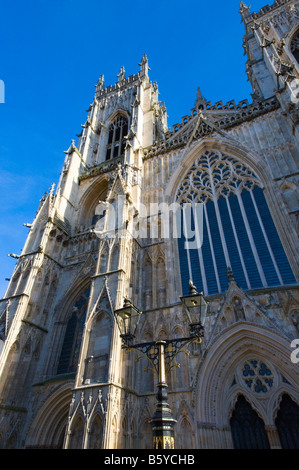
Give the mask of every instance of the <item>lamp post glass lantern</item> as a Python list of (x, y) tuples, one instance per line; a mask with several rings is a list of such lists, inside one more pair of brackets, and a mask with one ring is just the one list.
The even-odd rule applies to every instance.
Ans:
[(186, 309), (189, 321), (190, 329), (190, 337), (161, 340), (134, 344), (135, 334), (142, 312), (127, 299), (125, 299), (123, 308), (119, 309), (114, 312), (122, 341), (122, 346), (128, 353), (132, 350), (138, 351), (149, 360), (157, 377), (156, 409), (153, 417), (150, 421), (152, 428), (154, 449), (174, 449), (174, 426), (177, 421), (173, 418), (171, 410), (168, 404), (168, 398), (166, 377), (171, 368), (180, 366), (176, 361), (176, 356), (183, 351), (190, 354), (182, 349), (194, 342), (199, 343), (204, 335), (204, 328), (203, 326), (207, 309), (207, 304), (202, 293), (198, 293), (190, 280), (190, 293), (186, 296), (182, 296), (181, 300)]
[(192, 281), (190, 279), (189, 284), (189, 294), (180, 298), (185, 307), (189, 321), (190, 329), (192, 335), (199, 336), (203, 336), (203, 328), (205, 321), (207, 309), (207, 303), (204, 298), (203, 293), (198, 293)]
[(122, 338), (124, 343), (127, 344), (131, 343), (134, 339), (137, 326), (139, 322), (142, 312), (136, 307), (132, 303), (129, 299), (125, 299), (123, 308), (119, 309), (114, 312), (119, 330), (121, 338)]

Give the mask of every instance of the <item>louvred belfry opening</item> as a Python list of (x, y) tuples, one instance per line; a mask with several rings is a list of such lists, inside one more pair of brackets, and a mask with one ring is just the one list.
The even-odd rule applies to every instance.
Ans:
[(110, 126), (109, 130), (107, 150), (106, 153), (106, 161), (114, 158), (119, 157), (124, 155), (125, 147), (125, 138), (128, 132), (128, 121), (126, 117), (121, 115), (116, 117), (116, 118)]

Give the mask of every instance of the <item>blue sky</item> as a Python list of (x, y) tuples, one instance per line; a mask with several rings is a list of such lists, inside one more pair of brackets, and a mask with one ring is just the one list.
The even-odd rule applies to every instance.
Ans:
[[(127, 76), (137, 73), (143, 53), (147, 53), (150, 69), (150, 79), (158, 83), (160, 98), (166, 104), (169, 127), (180, 121), (182, 116), (189, 114), (196, 98), (196, 90), (199, 85), (204, 96), (211, 102), (250, 99), (251, 89), (247, 80), (242, 44), (244, 29), (239, 13), (239, 0), (184, 0), (120, 1), (84, 0), (15, 0), (11, 2), (0, 0), (1, 16), (1, 57), (0, 78), (5, 83), (5, 102), (0, 104), (0, 297), (4, 295), (8, 283), (4, 280), (11, 276), (15, 263), (7, 254), (21, 252), (28, 230), (23, 224), (32, 222), (41, 197), (53, 182), (57, 184), (67, 148), (80, 132), (87, 115), (86, 111), (93, 100), (95, 85), (100, 75), (104, 73), (106, 86), (114, 84), (121, 66), (125, 67)], [(268, 2), (262, 0), (250, 0), (251, 12), (257, 11)]]

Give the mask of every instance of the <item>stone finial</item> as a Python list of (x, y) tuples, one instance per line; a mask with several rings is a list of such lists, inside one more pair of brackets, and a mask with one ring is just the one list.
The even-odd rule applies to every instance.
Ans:
[(241, 14), (242, 20), (246, 21), (251, 18), (251, 14), (249, 10), (250, 8), (250, 6), (248, 6), (242, 1), (241, 0), (239, 4), (240, 8), (239, 13)]
[(230, 282), (235, 282), (235, 280), (231, 267), (228, 267), (227, 270), (227, 275)]
[(246, 10), (247, 11), (249, 10), (250, 6), (248, 6), (242, 1), (239, 2), (240, 10), (241, 14), (243, 12)]
[(141, 62), (137, 65), (139, 65), (141, 69), (140, 70), (140, 75), (143, 77), (148, 76), (148, 70), (150, 70), (149, 66), (148, 65), (148, 61), (147, 56), (144, 52)]
[(102, 74), (99, 79), (96, 85), (95, 84), (96, 89), (96, 93), (97, 92), (103, 89), (104, 87), (104, 75)]
[(205, 108), (207, 101), (203, 96), (199, 87), (197, 87), (197, 97), (195, 103), (195, 107), (201, 109), (205, 109)]
[(125, 80), (125, 70), (124, 66), (122, 66), (118, 75), (117, 75), (119, 83), (120, 82), (122, 81)]
[(71, 144), (68, 149), (69, 150), (63, 152), (66, 154), (71, 154), (76, 150), (75, 141), (73, 140), (72, 139)]
[(52, 183), (49, 189), (49, 193), (52, 194), (54, 193), (55, 185), (55, 183)]

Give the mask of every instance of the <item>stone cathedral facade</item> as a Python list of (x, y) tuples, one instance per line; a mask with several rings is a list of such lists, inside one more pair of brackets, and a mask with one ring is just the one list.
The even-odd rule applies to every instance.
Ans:
[[(176, 125), (168, 128), (166, 107), (159, 99), (157, 84), (150, 81), (147, 56), (143, 55), (137, 74), (127, 77), (122, 67), (114, 85), (105, 86), (104, 77), (100, 77), (77, 144), (73, 141), (67, 151), (57, 188), (52, 187), (42, 198), (0, 307), (2, 350), (0, 360), (0, 444), (2, 448), (152, 449), (152, 431), (149, 421), (154, 413), (156, 379), (145, 358), (136, 361), (135, 352), (124, 353), (114, 314), (127, 297), (143, 312), (137, 331), (136, 342), (188, 336), (188, 324), (180, 297), (187, 293), (190, 278), (209, 303), (202, 343), (190, 345), (190, 355), (181, 353), (177, 359), (181, 366), (171, 369), (168, 378), (169, 403), (175, 420), (175, 445), (177, 449), (218, 448), (299, 448), (299, 365), (295, 347), (299, 334), (299, 157), (298, 148), (299, 126), (299, 2), (295, 0), (277, 0), (255, 14), (241, 1), (240, 12), (245, 30), (243, 45), (247, 58), (246, 71), (252, 87), (252, 100), (210, 103), (198, 89), (194, 108)], [(160, 231), (163, 215), (159, 208), (173, 204), (200, 203), (203, 211), (203, 237), (201, 246), (190, 248), (185, 238), (165, 237)], [(101, 217), (96, 211), (100, 203), (113, 205), (120, 197), (124, 202), (122, 216), (126, 222), (122, 236), (101, 237), (96, 229)], [(137, 226), (143, 216), (142, 209), (151, 206), (159, 209), (146, 218), (147, 236), (136, 238), (127, 228), (131, 219)]]

